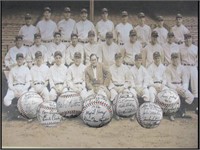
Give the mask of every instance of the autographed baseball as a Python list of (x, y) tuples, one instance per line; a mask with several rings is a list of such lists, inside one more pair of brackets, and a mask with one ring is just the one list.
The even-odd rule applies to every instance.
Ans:
[(138, 100), (137, 97), (136, 97), (130, 92), (124, 92), (119, 94), (118, 94), (114, 100), (113, 103), (113, 109), (116, 114), (121, 117), (130, 117), (136, 114), (137, 110), (139, 106)]
[(111, 104), (109, 100), (105, 96), (98, 94), (96, 94), (88, 96), (85, 100), (83, 110), (81, 116), (84, 123), (91, 127), (101, 127), (107, 124), (111, 121), (113, 114), (113, 112)]
[(159, 105), (156, 104), (151, 102), (146, 102), (142, 104), (139, 108), (136, 114), (137, 121), (142, 127), (150, 129), (151, 128), (153, 128), (158, 127), (163, 117), (163, 113), (162, 110)]
[(83, 101), (80, 95), (80, 94), (77, 93), (73, 91), (68, 91), (64, 93), (65, 94), (60, 95), (57, 101), (57, 107), (58, 113), (64, 117), (76, 117), (80, 115), (82, 111), (83, 107)]
[(18, 99), (17, 107), (19, 111), (24, 117), (29, 118), (29, 119), (34, 118), (36, 117), (37, 109), (40, 103), (41, 104), (43, 101), (42, 97), (38, 94), (34, 92), (28, 92), (24, 94)]
[(177, 112), (180, 107), (180, 100), (179, 96), (176, 92), (176, 91), (169, 89), (165, 89), (167, 90), (164, 90), (158, 93), (156, 98), (155, 103), (157, 103), (162, 109), (165, 114), (168, 114)]
[(39, 122), (43, 125), (48, 127), (55, 126), (59, 123), (60, 123), (62, 117), (58, 112), (56, 106), (56, 102), (52, 101), (46, 101), (48, 102), (44, 102), (39, 105), (37, 111), (37, 118)]

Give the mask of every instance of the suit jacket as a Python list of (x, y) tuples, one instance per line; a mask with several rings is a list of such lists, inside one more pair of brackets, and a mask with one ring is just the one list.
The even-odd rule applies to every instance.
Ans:
[(92, 65), (90, 65), (86, 68), (85, 73), (86, 86), (88, 90), (92, 90), (94, 85), (94, 84), (103, 85), (107, 87), (109, 86), (111, 78), (111, 75), (108, 69), (109, 68), (107, 68), (100, 63), (98, 63), (96, 68), (97, 74), (97, 79), (94, 78), (94, 74), (93, 72)]

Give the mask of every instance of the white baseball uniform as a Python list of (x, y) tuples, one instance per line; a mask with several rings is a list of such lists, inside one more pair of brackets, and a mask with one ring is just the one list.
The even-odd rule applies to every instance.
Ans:
[[(164, 63), (166, 66), (170, 64), (171, 62), (171, 54), (174, 53), (178, 53), (179, 55), (180, 56), (180, 54), (179, 45), (175, 43), (169, 44), (167, 41), (166, 43), (162, 45), (164, 54)], [(179, 60), (180, 58), (179, 56)]]
[(189, 87), (189, 82), (191, 85), (191, 90), (194, 96), (194, 97), (198, 97), (198, 72), (197, 68), (198, 62), (198, 47), (192, 44), (190, 47), (188, 47), (184, 44), (183, 43), (180, 47), (181, 64), (183, 65), (186, 71), (187, 87)]
[(74, 57), (74, 53), (76, 52), (80, 52), (81, 53), (82, 63), (84, 63), (84, 48), (82, 44), (78, 43), (77, 43), (75, 47), (71, 44), (67, 49), (66, 52), (66, 56), (65, 54), (66, 58), (65, 61), (66, 59), (66, 64), (69, 65), (73, 62)]
[(63, 64), (62, 64), (59, 66), (55, 64), (54, 65), (50, 67), (49, 75), (50, 77), (49, 76), (50, 87), (51, 91), (50, 89), (50, 95), (49, 97), (51, 101), (52, 99), (52, 101), (56, 99), (59, 94), (61, 94), (67, 91), (68, 91), (67, 78), (67, 71), (68, 71), (67, 67)]
[(25, 66), (24, 65), (20, 66), (16, 65), (17, 66), (13, 67), (9, 73), (8, 84), (8, 90), (6, 96), (4, 98), (4, 102), (5, 106), (10, 106), (12, 102), (13, 98), (17, 97), (18, 98), (23, 94), (28, 91), (29, 86), (30, 88), (30, 83), (31, 79), (30, 70)]
[(143, 64), (147, 69), (148, 67), (152, 62), (153, 64), (153, 53), (157, 51), (160, 53), (161, 57), (161, 61), (163, 62), (164, 58), (163, 49), (160, 44), (156, 43), (157, 44), (152, 45), (150, 41), (144, 48), (143, 47), (142, 54)]
[(133, 26), (129, 23), (124, 24), (122, 23), (118, 23), (120, 24), (116, 25), (115, 29), (116, 35), (118, 39), (117, 40), (119, 45), (123, 45), (124, 43), (128, 42), (130, 38), (129, 37), (129, 33), (133, 28)]
[(149, 26), (145, 24), (144, 26), (137, 25), (134, 29), (136, 30), (138, 38), (139, 41), (148, 43), (150, 41), (151, 37), (151, 30), (150, 26)]
[[(109, 68), (110, 70), (111, 76), (112, 76), (110, 84), (108, 88), (110, 90), (111, 96), (111, 101), (113, 101), (115, 97), (119, 94), (114, 88), (124, 88), (124, 91), (128, 91), (130, 92), (129, 88), (131, 87), (131, 73), (129, 69), (126, 65), (121, 64), (121, 66), (119, 66), (119, 67), (114, 64)], [(134, 89), (132, 89), (131, 91), (136, 97), (136, 93)]]
[(70, 66), (68, 70), (67, 76), (67, 80), (69, 88), (69, 90), (78, 91), (79, 91), (82, 98), (85, 99), (87, 96), (87, 92), (85, 84), (85, 70), (86, 66), (82, 64), (81, 64), (78, 66), (77, 66), (74, 64)]
[[(175, 67), (171, 64), (167, 66), (166, 70), (167, 86), (172, 89), (176, 90), (178, 94), (182, 96), (188, 104), (191, 104), (193, 102), (194, 98), (193, 94), (188, 90), (187, 83), (188, 85), (187, 80), (187, 75), (185, 70), (183, 66), (181, 65), (177, 65), (179, 66)], [(178, 88), (181, 89), (182, 92), (179, 92), (181, 91), (176, 89)]]
[(167, 36), (168, 32), (166, 28), (164, 27), (157, 27), (153, 30), (156, 31), (157, 31), (158, 35), (158, 38), (157, 39), (159, 44), (163, 45), (163, 44), (167, 42)]
[(30, 90), (28, 91), (33, 91), (37, 93), (42, 96), (42, 99), (43, 97), (44, 101), (48, 101), (49, 99), (49, 92), (47, 88), (47, 86), (49, 79), (49, 67), (47, 65), (43, 64), (41, 66), (35, 65), (32, 67), (30, 71), (32, 79), (31, 86), (32, 86)]
[(120, 52), (120, 50), (119, 46), (115, 43), (113, 41), (111, 45), (109, 45), (105, 42), (106, 43), (102, 43), (99, 48), (100, 48), (99, 50), (102, 56), (102, 60), (99, 59), (104, 65), (109, 66), (113, 65), (115, 62), (115, 54)]
[(182, 23), (179, 27), (176, 25), (172, 27), (172, 32), (174, 33), (175, 39), (176, 42), (181, 41), (183, 42), (184, 40), (184, 34), (190, 33), (189, 32), (189, 31)]

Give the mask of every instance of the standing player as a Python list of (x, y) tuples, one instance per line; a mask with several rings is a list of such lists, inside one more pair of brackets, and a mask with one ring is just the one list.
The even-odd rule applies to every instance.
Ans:
[(44, 19), (38, 22), (36, 26), (38, 29), (41, 35), (41, 38), (43, 43), (47, 48), (48, 51), (49, 49), (49, 47), (53, 41), (53, 33), (57, 31), (57, 26), (55, 22), (51, 20), (51, 9), (49, 7), (45, 7), (44, 10), (43, 14), (44, 18)]
[(37, 28), (36, 27), (32, 25), (32, 18), (30, 14), (26, 14), (25, 17), (25, 25), (21, 27), (18, 35), (23, 35), (23, 40), (24, 46), (26, 46), (28, 48), (32, 46), (34, 42), (34, 34), (38, 32)]
[(140, 24), (136, 26), (135, 29), (137, 33), (138, 37), (138, 40), (140, 40), (143, 46), (144, 48), (150, 40), (151, 38), (151, 30), (150, 26), (146, 25), (145, 22), (146, 21), (145, 18), (145, 14), (142, 12), (141, 11), (138, 15), (139, 23)]
[(175, 42), (178, 44), (182, 44), (184, 41), (184, 34), (190, 33), (189, 32), (189, 30), (182, 24), (183, 20), (183, 18), (181, 14), (177, 14), (176, 19), (176, 25), (172, 27), (172, 32), (174, 33), (175, 37)]
[(105, 37), (107, 32), (112, 32), (114, 35), (114, 25), (112, 21), (108, 19), (108, 10), (107, 8), (103, 8), (101, 12), (102, 19), (98, 22), (97, 21), (96, 27), (97, 33), (97, 37), (98, 41), (105, 42)]
[(84, 43), (82, 44), (88, 43), (88, 37), (87, 39), (88, 33), (91, 30), (95, 31), (95, 28), (92, 22), (87, 19), (88, 15), (88, 13), (87, 9), (83, 8), (81, 11), (81, 19), (80, 21), (76, 23), (74, 33), (76, 33), (78, 35), (78, 39), (80, 43)]
[(131, 29), (132, 31), (133, 27), (129, 22), (128, 24), (128, 12), (126, 11), (122, 11), (121, 18), (122, 16), (122, 22), (117, 25), (115, 29), (116, 33), (116, 38), (118, 45), (122, 45), (121, 46), (125, 44), (125, 43), (129, 41), (129, 33)]
[(75, 20), (71, 19), (71, 9), (69, 7), (65, 7), (64, 10), (63, 14), (64, 18), (65, 19), (61, 19), (63, 20), (59, 21), (57, 25), (58, 27), (59, 32), (61, 32), (62, 40), (62, 41), (66, 46), (67, 48), (70, 44), (71, 40), (71, 35), (74, 29), (76, 23)]

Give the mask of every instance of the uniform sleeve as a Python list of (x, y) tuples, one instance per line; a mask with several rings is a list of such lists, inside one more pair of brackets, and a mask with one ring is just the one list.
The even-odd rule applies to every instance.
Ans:
[(78, 34), (77, 26), (77, 22), (74, 26), (73, 31), (73, 33)]
[[(184, 89), (188, 89), (188, 85), (189, 87), (187, 80), (187, 76), (186, 72), (187, 72), (184, 66), (183, 68), (182, 66), (181, 71), (181, 75), (182, 85)], [(197, 80), (197, 82), (198, 82), (198, 81)]]
[(147, 46), (146, 46), (142, 49), (141, 54), (142, 52), (142, 64), (145, 68), (146, 67), (146, 63), (147, 53)]
[(130, 75), (131, 87), (134, 88), (135, 88), (134, 75), (132, 71), (132, 67), (130, 70)]
[(30, 71), (27, 67), (26, 69), (26, 80), (25, 78), (26, 82), (25, 87), (27, 89), (30, 87), (32, 79)]
[(73, 62), (71, 58), (70, 57), (70, 49), (68, 48), (70, 48), (69, 46), (66, 50), (66, 64), (69, 65), (71, 65), (69, 64)]
[(8, 87), (12, 90), (14, 90), (15, 89), (13, 85), (13, 71), (12, 69), (9, 73), (8, 82)]
[[(114, 85), (113, 82), (112, 78), (111, 78), (108, 88), (110, 90), (116, 86)], [(109, 70), (111, 74), (112, 77), (112, 72), (113, 72), (112, 69), (112, 65), (110, 68), (109, 66)]]
[(4, 59), (5, 65), (6, 66), (10, 68), (10, 64), (11, 66), (10, 61), (10, 57), (11, 59), (10, 54), (10, 49), (7, 54), (6, 54)]
[(171, 73), (170, 69), (168, 68), (166, 68), (165, 72), (166, 78), (166, 82), (167, 84), (166, 85), (170, 88), (171, 88), (175, 90), (176, 89), (176, 85), (175, 87), (171, 82), (172, 82)]
[(55, 86), (55, 85), (53, 81), (52, 70), (51, 72), (52, 68), (50, 68), (49, 71), (49, 78), (50, 88), (56, 87)]
[(153, 80), (151, 78), (153, 77), (150, 77), (150, 76), (145, 68), (143, 70), (144, 76), (143, 87), (145, 87), (145, 88), (149, 86), (149, 80)]
[(103, 48), (102, 44), (98, 46), (98, 51), (97, 52), (98, 58), (98, 62), (102, 63), (103, 57)]
[(22, 31), (23, 27), (21, 27), (19, 31), (18, 35), (22, 35)]
[(73, 74), (72, 76), (72, 70), (70, 66), (67, 73), (67, 82), (69, 87), (73, 89), (73, 81), (72, 83), (73, 76), (72, 78)]
[(154, 84), (153, 78), (151, 77), (153, 77), (153, 73), (151, 65), (147, 68), (147, 72), (150, 78), (149, 80), (151, 81), (149, 81), (150, 85)]
[(149, 34), (148, 32), (148, 38), (150, 42), (151, 38), (151, 32), (152, 32), (150, 27), (148, 25), (149, 30), (148, 28), (149, 32), (148, 30)]
[(124, 87), (127, 88), (131, 87), (131, 73), (129, 69), (128, 68), (127, 66), (125, 70), (126, 71), (125, 76), (125, 83)]

